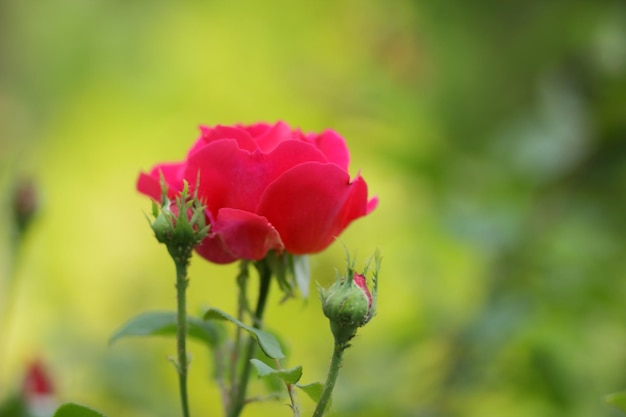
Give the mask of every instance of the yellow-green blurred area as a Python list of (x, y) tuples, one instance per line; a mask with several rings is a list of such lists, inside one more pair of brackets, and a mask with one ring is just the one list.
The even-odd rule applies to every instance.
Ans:
[[(362, 330), (347, 354), (329, 415), (449, 417), (618, 416), (603, 400), (604, 395), (626, 388), (626, 4), (618, 1), (320, 0), (316, 1), (0, 0), (0, 150), (2, 203), (1, 234), (0, 398), (19, 389), (27, 362), (41, 357), (53, 377), (58, 400), (86, 403), (111, 416), (173, 416), (179, 413), (176, 374), (167, 357), (176, 353), (173, 338), (128, 338), (108, 347), (108, 338), (125, 320), (145, 310), (175, 310), (174, 267), (164, 247), (157, 243), (143, 214), (150, 211), (150, 201), (135, 191), (137, 174), (158, 162), (181, 159), (198, 134), (197, 126), (283, 120), (308, 132), (333, 128), (345, 137), (352, 151), (351, 174), (361, 173), (381, 202), (375, 213), (352, 224), (340, 239), (363, 262), (379, 245), (384, 255), (378, 315)], [(274, 285), (265, 325), (282, 335), (290, 350), (287, 366), (304, 365), (303, 383), (324, 380), (333, 342), (312, 281), (309, 301), (297, 299), (279, 305), (281, 295)], [(189, 311), (195, 315), (208, 305), (234, 311), (236, 265), (217, 266), (195, 257), (190, 270)], [(221, 415), (219, 393), (212, 378), (211, 353), (201, 344), (190, 342), (192, 415)], [(38, 191), (39, 211), (20, 244), (14, 264), (10, 198), (19, 181), (30, 177)], [(327, 286), (344, 266), (343, 244), (337, 243), (311, 258), (313, 280)], [(291, 415), (284, 399), (247, 405), (244, 416)], [(300, 394), (304, 415), (310, 415), (314, 404)], [(263, 395), (263, 386), (255, 378), (251, 395)]]

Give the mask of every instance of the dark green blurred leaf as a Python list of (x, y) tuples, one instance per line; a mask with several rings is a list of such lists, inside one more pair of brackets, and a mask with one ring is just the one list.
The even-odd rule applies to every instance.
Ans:
[(59, 407), (55, 413), (53, 417), (105, 417), (103, 414), (91, 408), (81, 405), (74, 403), (66, 403)]
[(219, 309), (211, 308), (205, 313), (204, 318), (206, 320), (211, 320), (215, 319), (222, 320), (226, 320), (231, 322), (250, 333), (258, 343), (264, 353), (268, 356), (274, 359), (281, 359), (285, 357), (276, 338), (271, 334), (247, 325)]
[(13, 395), (5, 400), (0, 406), (0, 417), (17, 417), (28, 416), (26, 404), (24, 402), (23, 398), (17, 395)]
[[(110, 345), (119, 339), (131, 336), (152, 336), (157, 335), (172, 336), (176, 336), (177, 320), (177, 316), (176, 312), (158, 311), (152, 312), (144, 312), (126, 322), (123, 326), (116, 330), (109, 340)], [(221, 333), (219, 327), (214, 323), (207, 322), (194, 317), (187, 317), (188, 333), (189, 336), (207, 344), (210, 348), (216, 346), (219, 342)]]
[(277, 370), (269, 366), (263, 362), (257, 359), (251, 359), (251, 362), (257, 370), (259, 378), (267, 377), (268, 376), (273, 375), (281, 379), (289, 384), (294, 384), (299, 381), (302, 375), (302, 367), (298, 365), (298, 366), (292, 368), (286, 369), (281, 369)]

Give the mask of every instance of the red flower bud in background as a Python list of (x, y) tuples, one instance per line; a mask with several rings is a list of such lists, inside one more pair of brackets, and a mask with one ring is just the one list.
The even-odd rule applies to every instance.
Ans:
[(36, 417), (41, 416), (51, 416), (58, 405), (54, 395), (54, 387), (52, 381), (48, 372), (41, 361), (36, 360), (28, 366), (22, 388), (22, 396), (29, 414)]
[(344, 139), (331, 129), (318, 134), (292, 130), (284, 121), (273, 125), (265, 124), (206, 127), (201, 127), (201, 135), (182, 162), (157, 164), (149, 173), (141, 173), (137, 183), (138, 190), (159, 202), (161, 194), (160, 177), (167, 183), (167, 196), (172, 199), (182, 190), (184, 180), (193, 185), (200, 178), (195, 191), (206, 208), (207, 223), (211, 225), (209, 234), (196, 249), (199, 254), (212, 262), (227, 263), (240, 259), (261, 260), (271, 250), (299, 255), (315, 253), (324, 249), (354, 220), (371, 212), (377, 205), (377, 198), (368, 199), (367, 185), (360, 175), (351, 180), (348, 171), (349, 153)]
[(27, 369), (27, 371), (23, 385), (23, 392), (26, 397), (35, 397), (43, 395), (49, 395), (53, 394), (54, 390), (52, 382), (49, 377), (48, 374), (41, 361), (38, 360), (31, 363)]

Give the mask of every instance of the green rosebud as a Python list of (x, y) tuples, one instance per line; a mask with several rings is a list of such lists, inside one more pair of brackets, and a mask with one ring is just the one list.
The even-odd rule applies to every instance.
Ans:
[(155, 218), (151, 225), (158, 241), (166, 245), (169, 252), (176, 262), (187, 262), (191, 255), (193, 248), (201, 242), (208, 234), (209, 227), (206, 223), (205, 208), (198, 199), (197, 194), (190, 195), (188, 184), (184, 182), (183, 191), (172, 202), (166, 195), (166, 186), (163, 184), (163, 194), (162, 203), (160, 207), (153, 203), (153, 214)]
[(348, 267), (346, 276), (338, 276), (335, 282), (326, 290), (320, 288), (320, 293), (322, 300), (322, 306), (325, 316), (329, 318), (331, 329), (335, 338), (335, 343), (346, 348), (349, 341), (355, 336), (358, 329), (368, 323), (375, 314), (376, 310), (378, 274), (380, 266), (380, 258), (378, 250), (375, 255), (375, 261), (376, 267), (373, 275), (371, 290), (368, 284), (366, 276), (369, 266), (369, 262), (362, 273), (355, 272), (353, 266), (348, 258)]

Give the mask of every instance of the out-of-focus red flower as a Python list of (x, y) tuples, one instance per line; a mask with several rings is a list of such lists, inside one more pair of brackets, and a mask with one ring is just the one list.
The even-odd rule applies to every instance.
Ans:
[(196, 248), (199, 254), (212, 262), (227, 263), (240, 259), (260, 260), (271, 250), (299, 255), (315, 253), (324, 249), (354, 220), (371, 212), (379, 202), (376, 197), (368, 199), (367, 184), (359, 174), (352, 180), (348, 172), (349, 153), (344, 139), (334, 131), (327, 130), (319, 134), (293, 130), (283, 121), (273, 125), (265, 124), (201, 127), (201, 135), (192, 147), (184, 161), (158, 164), (148, 173), (140, 173), (137, 184), (138, 190), (158, 201), (162, 198), (161, 177), (166, 181), (168, 197), (173, 198), (183, 189), (183, 181), (187, 181), (195, 191), (196, 184), (198, 196), (206, 206), (207, 223), (211, 226), (209, 234)]
[(25, 376), (22, 388), (22, 396), (30, 415), (37, 417), (42, 416), (51, 416), (58, 405), (54, 393), (54, 386), (51, 378), (48, 372), (40, 360), (34, 360), (28, 367)]
[(54, 388), (51, 380), (48, 375), (48, 374), (41, 361), (37, 360), (30, 364), (27, 370), (23, 385), (23, 392), (27, 397), (34, 396), (53, 394)]

